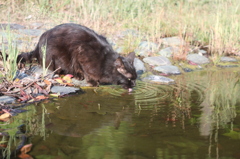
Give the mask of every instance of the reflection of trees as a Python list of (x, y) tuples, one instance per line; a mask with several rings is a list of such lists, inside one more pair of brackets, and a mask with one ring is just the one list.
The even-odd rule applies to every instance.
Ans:
[[(236, 116), (236, 105), (239, 100), (238, 95), (239, 97), (240, 86), (238, 82), (238, 78), (235, 73), (229, 72), (224, 72), (209, 72), (206, 77), (210, 80), (206, 83), (207, 87), (206, 92), (206, 96), (202, 104), (201, 103), (202, 109), (202, 115), (200, 118), (200, 134), (203, 136), (210, 136), (209, 149), (209, 158), (212, 154), (213, 144), (218, 144), (218, 137), (219, 133), (218, 129), (225, 128), (230, 121), (233, 126), (233, 120)], [(219, 157), (219, 151), (218, 146), (216, 146), (215, 154)], [(229, 128), (232, 130), (232, 127)]]
[(236, 116), (236, 112), (235, 107), (238, 99), (238, 95), (240, 88), (239, 84), (237, 84), (238, 79), (235, 75), (234, 73), (228, 72), (209, 72), (207, 76), (208, 76), (209, 81), (206, 83), (207, 87), (206, 92), (206, 96), (202, 104), (201, 105), (203, 106), (202, 111), (203, 111), (202, 115), (200, 119), (201, 125), (200, 130), (201, 134), (205, 136), (210, 134), (213, 128), (217, 128), (217, 129), (222, 126), (224, 127), (227, 123), (232, 121)]

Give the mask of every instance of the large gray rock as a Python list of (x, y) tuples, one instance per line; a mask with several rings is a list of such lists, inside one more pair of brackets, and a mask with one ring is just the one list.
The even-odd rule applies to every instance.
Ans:
[(136, 70), (136, 72), (141, 71), (145, 72), (146, 70), (146, 66), (145, 68), (144, 64), (140, 59), (136, 58), (134, 60), (134, 66)]
[(153, 69), (159, 72), (161, 72), (165, 74), (170, 74), (177, 75), (181, 74), (181, 73), (178, 67), (176, 66), (171, 65), (168, 65), (164, 66), (158, 66)]
[(162, 43), (162, 44), (170, 46), (179, 46), (187, 44), (186, 43), (182, 38), (175, 36), (176, 37), (171, 37), (163, 38), (161, 39)]
[(171, 63), (169, 59), (163, 56), (158, 56), (154, 57), (147, 57), (143, 59), (144, 62), (149, 64), (150, 65), (160, 66), (167, 65), (171, 65)]
[(154, 52), (157, 52), (158, 46), (157, 44), (152, 42), (147, 41), (143, 41), (139, 44), (138, 48), (135, 49), (136, 54), (146, 57), (150, 54)]
[(6, 31), (0, 31), (0, 37), (3, 38), (4, 43), (5, 42), (7, 42), (7, 39), (10, 35), (12, 38), (13, 39), (18, 39), (23, 37), (23, 36), (16, 33), (11, 32), (9, 35)]
[(164, 84), (172, 84), (176, 82), (174, 80), (163, 76), (154, 75), (150, 75), (148, 76), (143, 78), (142, 81), (153, 83)]
[(9, 28), (14, 30), (23, 29), (26, 27), (18, 24), (0, 24), (0, 29), (7, 29), (9, 26)]
[(179, 48), (177, 47), (168, 47), (166, 48), (165, 48), (159, 51), (157, 54), (163, 56), (167, 57), (171, 57), (173, 54), (174, 53), (175, 53), (179, 52)]
[(9, 104), (14, 103), (16, 99), (14, 97), (6, 96), (0, 96), (0, 103), (3, 104)]
[(30, 36), (40, 36), (44, 31), (45, 30), (33, 29), (19, 29), (19, 33), (20, 33)]
[(132, 29), (128, 29), (126, 30), (121, 32), (118, 36), (122, 38), (126, 36), (131, 36), (135, 37), (140, 36), (139, 32), (136, 30)]
[(198, 65), (202, 64), (205, 64), (210, 62), (209, 59), (204, 56), (202, 56), (198, 54), (190, 54), (187, 56), (187, 60), (188, 60), (196, 64), (200, 64)]

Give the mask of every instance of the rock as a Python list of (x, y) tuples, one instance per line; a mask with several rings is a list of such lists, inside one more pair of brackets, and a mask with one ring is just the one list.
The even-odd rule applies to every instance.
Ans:
[(33, 29), (19, 29), (19, 33), (20, 33), (30, 36), (41, 36), (44, 31), (45, 30)]
[(184, 72), (192, 72), (193, 70), (194, 69), (188, 68), (182, 68)]
[(159, 51), (157, 54), (165, 57), (171, 57), (174, 52), (179, 52), (179, 48), (177, 47), (169, 47), (165, 48)]
[[(43, 68), (41, 66), (37, 65), (34, 65), (36, 66), (32, 66), (28, 71), (28, 74), (32, 74), (30, 75), (36, 78), (35, 79), (39, 78), (43, 73)], [(54, 74), (53, 71), (52, 71), (48, 69), (47, 68), (47, 73), (46, 74), (51, 78), (52, 78)]]
[(203, 50), (199, 50), (198, 53), (200, 55), (206, 55), (207, 53), (207, 51)]
[(239, 67), (238, 65), (232, 65), (228, 64), (230, 65), (223, 64), (219, 64), (215, 66), (223, 68)]
[(18, 70), (17, 69), (16, 75), (13, 80), (13, 81), (18, 78), (19, 79), (21, 80), (22, 79), (29, 76), (30, 75), (25, 74), (27, 73), (21, 72)]
[(78, 93), (76, 92), (83, 91), (79, 88), (72, 87), (60, 86), (54, 86), (51, 88), (51, 92), (54, 93), (60, 93), (62, 95), (73, 93)]
[(126, 36), (134, 36), (135, 37), (140, 36), (139, 32), (133, 29), (128, 29), (126, 30), (121, 32), (119, 36), (120, 37), (122, 38)]
[(146, 70), (146, 69), (143, 62), (139, 59), (137, 58), (135, 58), (134, 61), (134, 66), (136, 70), (136, 72), (142, 71), (145, 72)]
[(179, 46), (187, 44), (186, 43), (182, 38), (175, 36), (177, 37), (172, 37), (162, 38), (161, 40), (164, 45), (171, 46)]
[(146, 57), (150, 54), (154, 52), (157, 52), (158, 46), (157, 44), (152, 42), (147, 41), (143, 41), (139, 44), (138, 49), (137, 47), (134, 51), (136, 52), (136, 54)]
[(230, 57), (222, 57), (221, 56), (220, 61), (225, 62), (237, 62), (237, 59)]
[(85, 86), (89, 86), (89, 84), (85, 81), (87, 80), (79, 80), (75, 78), (72, 78), (72, 83), (76, 86), (81, 86), (81, 87)]
[(0, 31), (0, 37), (2, 37), (4, 42), (7, 42), (6, 38), (7, 39), (10, 35), (12, 39), (18, 39), (24, 37), (16, 33), (11, 32), (8, 36), (8, 33), (4, 31)]
[(14, 30), (23, 29), (26, 27), (18, 24), (0, 24), (0, 29), (7, 29), (8, 25), (10, 28), (10, 29)]
[(176, 66), (168, 65), (164, 65), (166, 66), (158, 66), (153, 69), (159, 72), (161, 72), (165, 74), (170, 74), (177, 75), (181, 74), (181, 73), (178, 67)]
[(44, 24), (42, 23), (37, 22), (29, 24), (34, 28), (32, 29), (37, 29), (41, 28)]
[(174, 80), (163, 76), (154, 75), (150, 75), (148, 76), (143, 78), (142, 81), (153, 83), (166, 84), (172, 84), (176, 82)]
[(144, 62), (149, 64), (150, 65), (160, 66), (167, 65), (171, 65), (171, 63), (169, 59), (163, 56), (158, 56), (154, 57), (147, 57), (143, 59)]
[(0, 103), (3, 104), (9, 104), (14, 103), (16, 99), (14, 97), (6, 96), (0, 96)]
[(209, 59), (204, 56), (202, 56), (198, 54), (189, 54), (187, 57), (187, 61), (188, 59), (191, 63), (192, 62), (196, 64), (200, 64), (199, 65), (201, 64), (205, 64), (210, 62)]

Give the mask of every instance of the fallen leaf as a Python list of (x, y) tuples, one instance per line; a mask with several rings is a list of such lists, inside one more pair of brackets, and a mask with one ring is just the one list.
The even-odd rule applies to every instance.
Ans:
[(55, 97), (59, 97), (60, 95), (60, 93), (53, 93), (51, 94), (50, 95), (50, 96)]
[(7, 146), (7, 144), (0, 144), (0, 148), (6, 148)]
[(12, 115), (9, 113), (5, 113), (1, 115), (0, 116), (0, 120), (3, 120), (10, 117)]
[(44, 82), (45, 84), (50, 85), (51, 85), (51, 82), (45, 79)]
[(13, 81), (15, 82), (19, 82), (20, 80), (21, 79), (17, 78)]
[(71, 78), (74, 76), (70, 74), (65, 75), (62, 79), (65, 81), (67, 82), (65, 83), (71, 83), (72, 82)]
[(27, 154), (21, 154), (17, 156), (20, 158), (23, 159), (35, 159), (33, 157)]
[(64, 84), (63, 80), (60, 78), (55, 78), (54, 80), (61, 84)]
[(68, 86), (74, 86), (74, 84), (70, 83), (64, 83)]
[(41, 96), (37, 96), (36, 99), (40, 100), (49, 98), (43, 95), (39, 95)]
[(26, 144), (28, 145), (24, 145), (21, 149), (21, 153), (24, 154), (28, 153), (30, 150), (31, 152), (32, 144)]

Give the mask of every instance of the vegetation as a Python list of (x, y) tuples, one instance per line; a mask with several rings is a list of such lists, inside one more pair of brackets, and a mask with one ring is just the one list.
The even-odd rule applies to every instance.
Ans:
[(235, 0), (181, 0), (140, 0), (136, 1), (122, 0), (25, 0), (11, 1), (5, 0), (0, 3), (0, 8), (1, 15), (9, 15), (7, 16), (1, 16), (0, 20), (7, 23), (9, 18), (13, 22), (25, 23), (38, 22), (51, 23), (57, 24), (67, 22), (76, 22), (87, 26), (103, 34), (110, 35), (126, 28), (130, 28), (137, 29), (141, 32), (146, 34), (147, 39), (153, 41), (158, 41), (160, 37), (172, 36), (177, 35), (182, 37), (191, 44), (202, 46), (207, 46), (210, 53), (219, 56), (229, 53), (239, 54), (240, 48), (240, 43), (239, 39), (240, 35), (240, 4)]
[(2, 57), (2, 62), (4, 70), (1, 70), (1, 75), (8, 81), (12, 81), (16, 74), (17, 70), (17, 58), (18, 54), (17, 45), (18, 44), (14, 43), (13, 36), (11, 32), (9, 27), (8, 26), (4, 33), (5, 34), (7, 38), (7, 43), (9, 44), (5, 45), (4, 45), (3, 41), (1, 47), (2, 48), (1, 53)]

